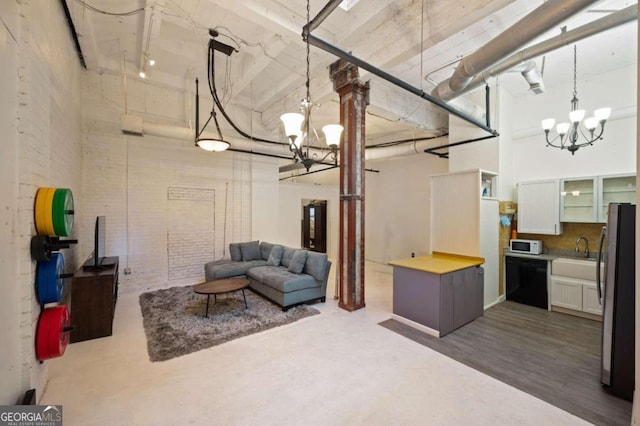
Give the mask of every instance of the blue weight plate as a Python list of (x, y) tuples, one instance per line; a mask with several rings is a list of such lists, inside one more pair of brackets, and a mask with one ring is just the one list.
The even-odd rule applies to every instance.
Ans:
[(64, 278), (59, 278), (64, 271), (64, 259), (61, 253), (52, 253), (50, 261), (38, 262), (36, 270), (36, 280), (38, 300), (41, 304), (52, 303), (58, 303), (61, 299), (64, 286)]

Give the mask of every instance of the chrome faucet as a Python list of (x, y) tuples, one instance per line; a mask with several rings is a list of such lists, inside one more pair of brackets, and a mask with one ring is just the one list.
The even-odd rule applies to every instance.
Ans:
[(589, 258), (589, 251), (588, 240), (586, 237), (582, 236), (576, 240), (576, 245), (575, 249), (576, 253), (579, 253), (579, 245), (580, 241), (584, 240), (585, 244), (585, 249), (584, 253), (585, 257)]

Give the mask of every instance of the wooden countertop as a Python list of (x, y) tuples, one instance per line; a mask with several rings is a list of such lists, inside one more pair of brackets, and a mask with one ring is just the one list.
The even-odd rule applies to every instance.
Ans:
[(438, 274), (443, 274), (480, 265), (484, 263), (484, 258), (459, 255), (436, 252), (431, 255), (426, 255), (413, 258), (409, 258), (391, 261), (388, 263), (391, 265)]

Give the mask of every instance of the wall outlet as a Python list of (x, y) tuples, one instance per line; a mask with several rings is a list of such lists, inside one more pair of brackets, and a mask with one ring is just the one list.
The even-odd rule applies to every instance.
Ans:
[(413, 251), (411, 254), (412, 259), (413, 258), (415, 257), (415, 253)]
[(131, 274), (132, 272), (131, 268), (127, 267), (125, 268), (124, 269), (124, 274), (127, 275)]

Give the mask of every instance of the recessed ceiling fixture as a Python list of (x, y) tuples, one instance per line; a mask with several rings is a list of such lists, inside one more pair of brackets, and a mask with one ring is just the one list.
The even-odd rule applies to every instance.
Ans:
[(144, 78), (142, 79), (146, 78), (146, 73), (144, 69), (142, 70), (140, 70), (139, 75), (139, 77)]
[(348, 11), (353, 7), (360, 1), (358, 0), (344, 0), (340, 3), (339, 7), (346, 11)]
[[(594, 110), (594, 116), (584, 119), (584, 126), (589, 134), (586, 134), (580, 126), (581, 122), (585, 115), (585, 110), (578, 109), (578, 102), (576, 84), (577, 52), (576, 44), (574, 46), (573, 93), (573, 97), (571, 101), (571, 111), (569, 114), (569, 122), (561, 122), (557, 124), (556, 129), (557, 135), (551, 140), (549, 140), (549, 135), (556, 122), (553, 118), (544, 119), (541, 123), (545, 134), (547, 145), (555, 148), (566, 149), (573, 155), (579, 148), (590, 145), (602, 138), (605, 122), (609, 117), (611, 112), (611, 108), (607, 107)], [(559, 137), (559, 143), (556, 143)], [(584, 140), (580, 139), (581, 135)]]
[[(311, 110), (314, 105), (311, 100), (310, 95), (310, 51), (309, 38), (307, 32), (302, 32), (306, 42), (306, 96), (301, 102), (300, 109), (303, 113), (287, 113), (280, 115), (285, 129), (285, 133), (289, 141), (289, 148), (293, 155), (294, 162), (303, 166), (308, 172), (313, 163), (321, 163), (331, 155), (335, 166), (337, 166), (337, 152), (343, 127), (338, 124), (325, 125), (322, 129), (325, 135), (326, 142), (330, 149), (328, 153), (321, 158), (312, 158), (309, 151), (310, 143), (309, 136), (310, 132)], [(310, 2), (307, 0), (307, 8), (306, 12), (307, 24), (305, 28), (309, 28), (310, 16)], [(302, 148), (306, 139), (306, 149)]]

